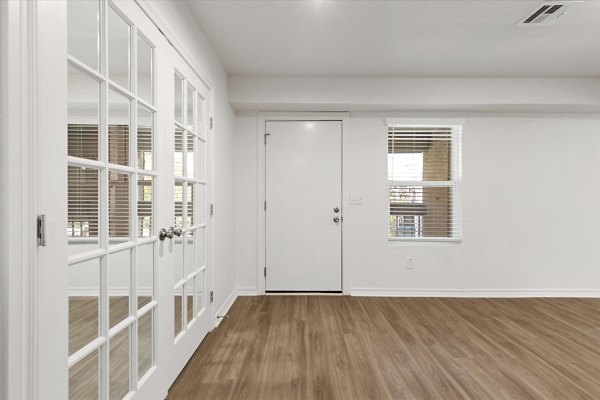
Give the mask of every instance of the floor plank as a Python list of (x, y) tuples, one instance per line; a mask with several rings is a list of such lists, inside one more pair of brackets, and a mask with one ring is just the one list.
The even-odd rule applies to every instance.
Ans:
[(238, 298), (221, 325), (205, 339), (169, 391), (168, 399), (533, 399), (600, 399), (600, 299), (461, 299), (439, 298), (379, 298), (332, 296), (263, 296)]

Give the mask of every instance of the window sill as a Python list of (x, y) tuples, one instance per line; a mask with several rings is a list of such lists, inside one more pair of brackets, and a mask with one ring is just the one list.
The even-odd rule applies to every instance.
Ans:
[(391, 247), (400, 247), (413, 246), (418, 245), (423, 246), (458, 245), (462, 245), (462, 238), (388, 238), (388, 245)]

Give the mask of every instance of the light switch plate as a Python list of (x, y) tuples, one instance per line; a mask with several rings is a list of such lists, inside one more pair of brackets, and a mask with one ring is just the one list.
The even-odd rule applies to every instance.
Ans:
[(352, 205), (363, 205), (364, 203), (364, 196), (360, 194), (356, 194), (352, 195), (349, 195), (349, 204)]

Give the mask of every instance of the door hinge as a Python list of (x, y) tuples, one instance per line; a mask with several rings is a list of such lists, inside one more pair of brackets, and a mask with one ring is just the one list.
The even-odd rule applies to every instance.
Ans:
[(46, 219), (45, 215), (38, 215), (37, 220), (37, 242), (38, 246), (46, 246)]
[(266, 279), (267, 271), (266, 273), (267, 270), (265, 265), (264, 270), (264, 276)]
[(210, 206), (210, 216), (212, 217), (214, 214), (214, 204), (211, 203)]
[(214, 301), (214, 291), (210, 291), (210, 303), (213, 303)]
[(267, 203), (268, 202), (264, 201), (264, 211), (268, 210), (267, 209)]
[(214, 125), (214, 121), (213, 117), (210, 117), (210, 129), (212, 130)]
[(267, 137), (271, 135), (270, 133), (265, 133), (264, 136), (264, 143), (266, 146), (267, 142)]

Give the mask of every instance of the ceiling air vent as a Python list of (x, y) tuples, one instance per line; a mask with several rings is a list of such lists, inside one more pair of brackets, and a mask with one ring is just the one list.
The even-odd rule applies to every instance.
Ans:
[(546, 25), (552, 23), (565, 14), (567, 9), (575, 3), (579, 3), (582, 1), (571, 1), (567, 0), (565, 1), (545, 1), (520, 22), (519, 25), (526, 25), (530, 26), (537, 25)]

